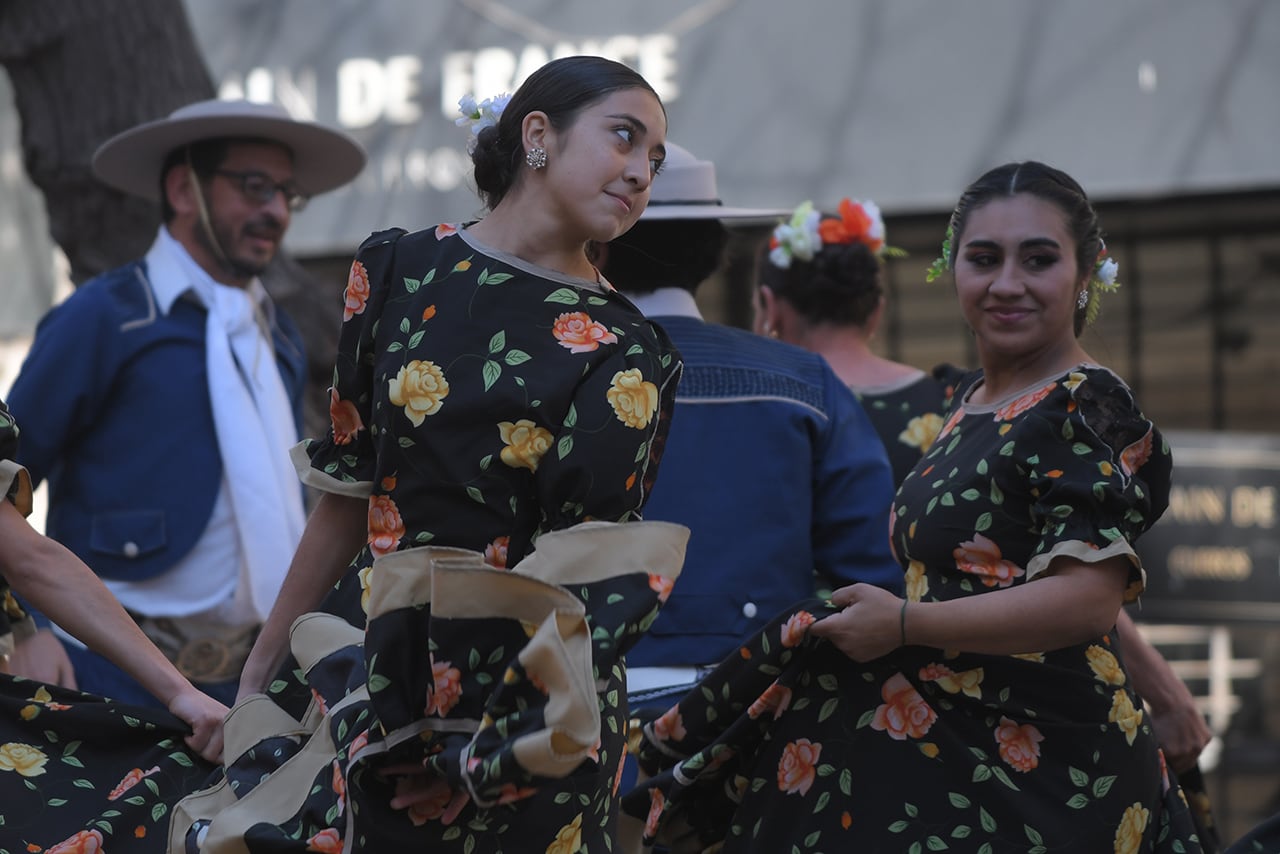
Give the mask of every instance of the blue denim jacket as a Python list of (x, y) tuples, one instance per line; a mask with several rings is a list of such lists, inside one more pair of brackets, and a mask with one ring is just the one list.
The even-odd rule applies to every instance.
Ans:
[[(629, 667), (716, 663), (785, 607), (814, 594), (815, 571), (833, 587), (863, 581), (903, 594), (903, 572), (890, 554), (887, 517), (894, 492), (890, 467), (882, 444), (858, 402), (822, 358), (797, 347), (691, 316), (655, 315), (651, 317), (669, 333), (686, 361), (660, 474), (644, 509), (644, 518), (677, 522), (692, 528), (684, 570), (661, 614), (627, 658)], [(644, 311), (644, 297), (635, 299)]]

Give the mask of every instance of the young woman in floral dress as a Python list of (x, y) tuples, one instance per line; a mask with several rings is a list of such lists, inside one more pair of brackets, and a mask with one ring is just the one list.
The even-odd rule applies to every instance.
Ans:
[[(584, 254), (588, 240), (609, 241), (637, 221), (664, 156), (666, 115), (653, 89), (627, 66), (596, 57), (570, 57), (539, 68), (510, 98), (465, 105), (474, 130), (475, 183), (490, 212), (477, 222), (374, 233), (360, 248), (351, 269), (331, 398), (332, 431), (294, 451), (302, 479), (322, 492), (276, 606), (245, 666), (240, 703), (228, 722), (228, 776), (236, 792), (207, 790), (180, 805), (192, 816), (184, 839), (193, 850), (218, 851), (224, 840), (256, 850), (313, 850), (473, 852), (605, 850), (616, 824), (615, 780), (623, 758), (623, 652), (653, 618), (679, 568), (685, 530), (637, 520), (656, 472), (681, 363), (668, 338), (602, 279)], [(302, 748), (285, 745), (290, 721), (316, 721)], [(236, 716), (261, 719), (242, 742)]]
[(1102, 290), (1114, 288), (1114, 263), (1104, 257), (1097, 217), (1079, 184), (1057, 169), (1032, 162), (1006, 164), (981, 177), (960, 197), (943, 255), (954, 276), (960, 310), (975, 336), (982, 371), (959, 391), (947, 423), (898, 493), (890, 522), (891, 541), (907, 576), (906, 599), (863, 584), (786, 612), (665, 715), (646, 725), (640, 762), (655, 774), (648, 788), (627, 796), (627, 811), (648, 817), (649, 838), (724, 844), (724, 851), (1200, 851), (1181, 792), (1172, 784), (1112, 633), (1121, 604), (1140, 595), (1145, 577), (1131, 544), (1166, 508), (1171, 462), (1167, 445), (1118, 376), (1093, 361), (1076, 339)]

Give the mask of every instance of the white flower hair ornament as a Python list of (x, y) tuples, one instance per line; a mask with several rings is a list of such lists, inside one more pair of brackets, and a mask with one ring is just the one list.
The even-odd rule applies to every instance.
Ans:
[(504, 110), (512, 97), (511, 93), (504, 93), (477, 102), (473, 95), (468, 94), (461, 97), (458, 102), (461, 115), (454, 123), (460, 127), (469, 126), (471, 134), (470, 147), (474, 147), (476, 139), (481, 131), (486, 128), (496, 126)]
[(885, 240), (886, 232), (881, 212), (876, 204), (870, 201), (857, 201), (845, 198), (839, 204), (837, 217), (823, 217), (808, 200), (796, 208), (790, 220), (776, 227), (771, 235), (769, 258), (776, 267), (788, 269), (794, 257), (809, 262), (824, 246), (862, 242), (876, 255), (903, 256), (905, 252), (887, 245)]
[(1087, 324), (1093, 324), (1099, 316), (1101, 293), (1114, 293), (1121, 286), (1117, 280), (1118, 272), (1118, 263), (1110, 257), (1106, 247), (1103, 243), (1094, 265), (1093, 273), (1088, 285), (1088, 294), (1085, 318)]

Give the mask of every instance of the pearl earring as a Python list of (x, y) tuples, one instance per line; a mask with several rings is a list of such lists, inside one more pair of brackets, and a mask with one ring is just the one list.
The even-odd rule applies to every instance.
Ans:
[(546, 150), (538, 146), (527, 151), (525, 160), (528, 166), (535, 170), (545, 167), (547, 163), (547, 155)]
[(1077, 301), (1077, 309), (1085, 309), (1089, 300), (1089, 293), (1086, 288), (1079, 293)]

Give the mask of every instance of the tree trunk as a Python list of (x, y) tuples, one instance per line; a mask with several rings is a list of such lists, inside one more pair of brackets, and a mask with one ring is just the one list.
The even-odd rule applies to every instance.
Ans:
[[(131, 0), (125, 4), (88, 0), (0, 0), (0, 63), (9, 74), (20, 119), (23, 158), (30, 180), (44, 194), (52, 237), (67, 255), (74, 284), (146, 254), (161, 220), (156, 204), (120, 193), (96, 181), (90, 170), (91, 155), (104, 140), (123, 130), (160, 117), (185, 104), (215, 96), (215, 88), (180, 0)], [(313, 298), (323, 290), (298, 263), (281, 256), (262, 279), (281, 307), (295, 319), (307, 344), (311, 382), (306, 398), (306, 433), (318, 436), (328, 422), (326, 389), (329, 384), (337, 329), (335, 302)]]

